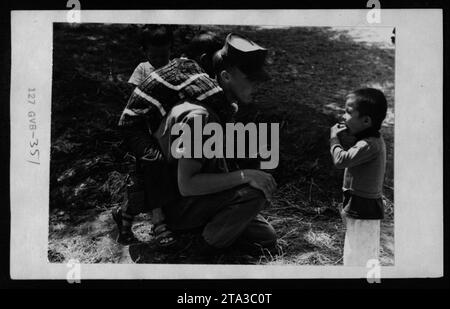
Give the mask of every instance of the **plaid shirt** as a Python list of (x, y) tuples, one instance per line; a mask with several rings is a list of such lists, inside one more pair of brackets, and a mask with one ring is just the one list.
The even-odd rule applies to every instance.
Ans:
[(163, 118), (175, 105), (183, 100), (193, 100), (205, 104), (226, 100), (223, 91), (218, 84), (216, 80), (209, 77), (200, 67), (195, 61), (184, 58), (179, 58), (173, 60), (167, 65), (153, 72), (133, 91), (121, 116), (119, 122), (119, 127), (131, 127), (145, 123), (150, 133), (156, 132)]

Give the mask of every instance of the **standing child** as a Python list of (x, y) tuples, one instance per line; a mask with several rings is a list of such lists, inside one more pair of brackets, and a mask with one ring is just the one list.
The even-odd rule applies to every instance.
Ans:
[(173, 34), (169, 27), (161, 25), (143, 30), (141, 45), (146, 57), (147, 61), (140, 63), (135, 69), (128, 82), (129, 83), (135, 86), (139, 86), (153, 71), (168, 64), (170, 55), (170, 51), (173, 40)]
[[(330, 149), (334, 165), (338, 168), (345, 168), (343, 183), (343, 191), (344, 197), (342, 213), (346, 230), (343, 261), (345, 266), (365, 266), (370, 259), (378, 259), (380, 246), (380, 222), (384, 215), (384, 210), (382, 198), (382, 192), (386, 160), (386, 149), (384, 141), (379, 131), (387, 111), (387, 100), (381, 91), (371, 88), (365, 88), (354, 91), (347, 96), (346, 105), (345, 124), (337, 124), (331, 128), (330, 139)], [(347, 150), (343, 149), (338, 134), (345, 130), (356, 138), (356, 144)]]
[[(119, 228), (118, 242), (128, 244), (138, 242), (131, 230), (131, 225), (135, 215), (146, 208), (141, 209), (143, 204), (151, 209), (155, 233), (157, 234), (160, 245), (170, 245), (175, 241), (171, 233), (163, 223), (164, 217), (157, 194), (148, 188), (154, 187), (157, 192), (157, 182), (162, 178), (160, 168), (155, 167), (163, 158), (157, 149), (152, 149), (149, 145), (153, 141), (146, 129), (140, 130), (123, 130), (124, 140), (128, 150), (136, 157), (136, 169), (135, 173), (131, 173), (128, 188), (128, 202), (125, 213), (119, 208), (113, 211), (113, 217)], [(129, 79), (128, 83), (136, 87), (149, 77), (152, 72), (168, 64), (169, 63), (170, 51), (173, 41), (173, 33), (169, 27), (162, 25), (155, 25), (142, 31), (142, 38), (141, 45), (146, 57), (147, 61), (142, 62), (138, 65)]]

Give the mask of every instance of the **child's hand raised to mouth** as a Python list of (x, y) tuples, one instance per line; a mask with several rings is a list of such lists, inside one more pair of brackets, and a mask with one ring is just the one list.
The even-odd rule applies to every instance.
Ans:
[(345, 124), (341, 123), (338, 123), (331, 127), (330, 132), (330, 138), (335, 138), (339, 136), (337, 135), (341, 132), (345, 131), (347, 128)]

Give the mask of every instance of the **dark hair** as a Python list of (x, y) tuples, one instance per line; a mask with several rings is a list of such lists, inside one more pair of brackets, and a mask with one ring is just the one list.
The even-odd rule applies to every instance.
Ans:
[(172, 30), (169, 26), (163, 25), (154, 25), (143, 30), (142, 34), (142, 38), (141, 45), (145, 51), (149, 45), (161, 46), (171, 44), (173, 43), (173, 34)]
[(200, 56), (205, 53), (210, 57), (212, 57), (214, 53), (222, 48), (224, 43), (222, 39), (218, 35), (213, 32), (209, 31), (202, 31), (193, 37), (189, 45), (187, 51), (187, 56), (192, 59), (196, 58)]
[(219, 80), (221, 72), (230, 68), (234, 66), (230, 61), (226, 61), (222, 55), (222, 53), (220, 49), (219, 51), (215, 52), (213, 56), (213, 71), (217, 79)]
[(365, 116), (369, 116), (372, 121), (372, 127), (377, 130), (381, 129), (381, 125), (386, 116), (387, 110), (387, 101), (382, 91), (372, 88), (362, 88), (348, 94), (354, 96), (355, 101), (355, 108), (359, 113), (359, 117)]

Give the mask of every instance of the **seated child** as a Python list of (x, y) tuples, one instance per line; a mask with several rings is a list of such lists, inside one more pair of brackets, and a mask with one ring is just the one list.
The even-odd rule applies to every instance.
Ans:
[(154, 70), (166, 65), (169, 62), (170, 52), (173, 40), (173, 35), (171, 29), (166, 26), (158, 26), (160, 25), (143, 30), (141, 45), (147, 61), (140, 63), (135, 69), (128, 81), (128, 83), (135, 86), (139, 86)]
[[(123, 209), (118, 208), (113, 213), (113, 217), (120, 229), (118, 241), (122, 243), (130, 243), (138, 241), (134, 237), (131, 227), (134, 216), (141, 212), (141, 203), (152, 209), (152, 220), (156, 237), (160, 245), (169, 245), (175, 242), (171, 232), (166, 224), (162, 206), (173, 200), (176, 196), (171, 183), (169, 183), (167, 166), (157, 141), (152, 135), (157, 129), (166, 113), (182, 98), (192, 98), (207, 104), (213, 104), (218, 100), (224, 99), (223, 92), (216, 81), (209, 76), (195, 61), (183, 57), (172, 61), (167, 65), (152, 72), (133, 92), (121, 116), (119, 123), (126, 142), (136, 158), (137, 166), (137, 175), (131, 179), (128, 188), (128, 200)], [(205, 36), (202, 40), (201, 48), (191, 55), (194, 59), (202, 59), (202, 64), (207, 63), (212, 54), (223, 46), (217, 43), (215, 36)]]
[[(370, 259), (378, 259), (380, 243), (380, 221), (384, 216), (384, 208), (382, 198), (382, 192), (386, 160), (386, 149), (384, 141), (379, 131), (387, 111), (387, 100), (381, 91), (371, 88), (365, 88), (354, 91), (347, 96), (345, 118), (345, 124), (337, 124), (331, 128), (330, 139), (330, 149), (334, 165), (338, 168), (344, 169), (343, 190), (344, 199), (341, 213), (346, 227), (343, 262), (345, 266), (365, 266)], [(339, 133), (345, 130), (356, 138), (356, 144), (347, 150), (344, 150), (339, 137)]]

